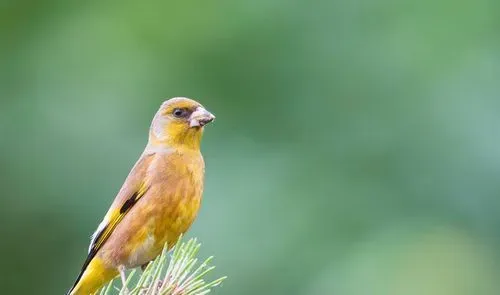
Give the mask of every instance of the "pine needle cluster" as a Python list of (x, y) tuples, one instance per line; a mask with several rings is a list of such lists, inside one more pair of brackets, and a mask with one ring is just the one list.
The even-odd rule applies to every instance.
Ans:
[(211, 266), (210, 263), (213, 257), (209, 257), (199, 265), (197, 255), (201, 245), (194, 237), (187, 242), (179, 241), (174, 248), (173, 252), (169, 255), (166, 244), (161, 255), (151, 262), (137, 279), (138, 270), (132, 270), (128, 275), (125, 284), (122, 283), (120, 288), (116, 286), (120, 279), (118, 278), (112, 281), (106, 286), (101, 289), (97, 294), (102, 295), (109, 295), (113, 294), (126, 295), (203, 295), (208, 293), (215, 287), (219, 286), (226, 278), (225, 276), (211, 281), (206, 281), (207, 274), (214, 270), (216, 266)]

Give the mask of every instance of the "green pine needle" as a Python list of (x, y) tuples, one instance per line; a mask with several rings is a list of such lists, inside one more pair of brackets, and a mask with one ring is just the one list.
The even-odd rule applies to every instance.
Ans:
[[(209, 265), (213, 257), (209, 257), (205, 261), (198, 265), (198, 260), (196, 256), (200, 248), (201, 244), (197, 242), (196, 238), (192, 238), (186, 242), (179, 240), (169, 258), (166, 244), (160, 256), (153, 261), (149, 263), (138, 279), (135, 278), (136, 270), (132, 270), (127, 276), (126, 284), (122, 287), (121, 280), (117, 278), (101, 289), (97, 294), (102, 295), (109, 295), (113, 294), (126, 295), (203, 295), (209, 293), (213, 288), (218, 286), (227, 278), (226, 276), (207, 282), (205, 280), (208, 273), (216, 268)], [(133, 285), (131, 281), (137, 281)], [(118, 284), (121, 288), (116, 287)]]

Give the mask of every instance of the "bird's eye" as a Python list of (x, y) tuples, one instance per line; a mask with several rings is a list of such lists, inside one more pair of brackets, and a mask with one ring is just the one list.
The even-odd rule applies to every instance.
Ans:
[(177, 108), (173, 110), (173, 115), (178, 118), (182, 118), (187, 117), (188, 113), (189, 112), (185, 109), (179, 108)]

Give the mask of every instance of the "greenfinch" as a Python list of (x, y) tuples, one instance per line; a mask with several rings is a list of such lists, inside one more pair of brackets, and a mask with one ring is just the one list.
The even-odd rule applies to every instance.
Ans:
[(214, 120), (215, 116), (206, 110), (200, 103), (188, 98), (177, 97), (168, 100), (163, 103), (152, 120), (147, 146), (125, 181), (104, 218), (92, 236), (87, 258), (76, 281), (68, 294), (73, 295), (88, 295), (93, 293), (119, 274), (124, 281), (126, 269), (144, 266), (159, 255), (166, 243), (170, 246), (175, 244), (181, 234), (187, 231), (196, 217), (199, 209), (203, 191), (205, 166), (200, 147), (204, 126)]

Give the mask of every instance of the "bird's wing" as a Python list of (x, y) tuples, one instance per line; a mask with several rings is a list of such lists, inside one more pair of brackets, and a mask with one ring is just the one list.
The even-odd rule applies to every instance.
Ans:
[(92, 252), (97, 252), (109, 237), (118, 224), (134, 205), (147, 191), (149, 187), (148, 182), (147, 172), (154, 154), (149, 155), (145, 154), (140, 158), (131, 171), (124, 183), (121, 189), (100, 225), (92, 237), (89, 249), (89, 257)]
[(153, 154), (144, 154), (138, 161), (130, 173), (103, 220), (96, 231), (93, 235), (90, 243), (88, 255), (83, 265), (81, 272), (76, 281), (75, 285), (77, 284), (89, 264), (123, 218), (146, 192), (149, 188), (147, 176), (147, 172), (150, 164), (154, 156)]
[(100, 225), (97, 230), (92, 237), (91, 242), (89, 248), (89, 257), (92, 252), (97, 252), (101, 248), (104, 243), (109, 237), (118, 224), (133, 206), (147, 191), (149, 187), (145, 181), (140, 186), (140, 187), (128, 196), (123, 203), (122, 202), (118, 208), (111, 208), (106, 215), (103, 221)]

